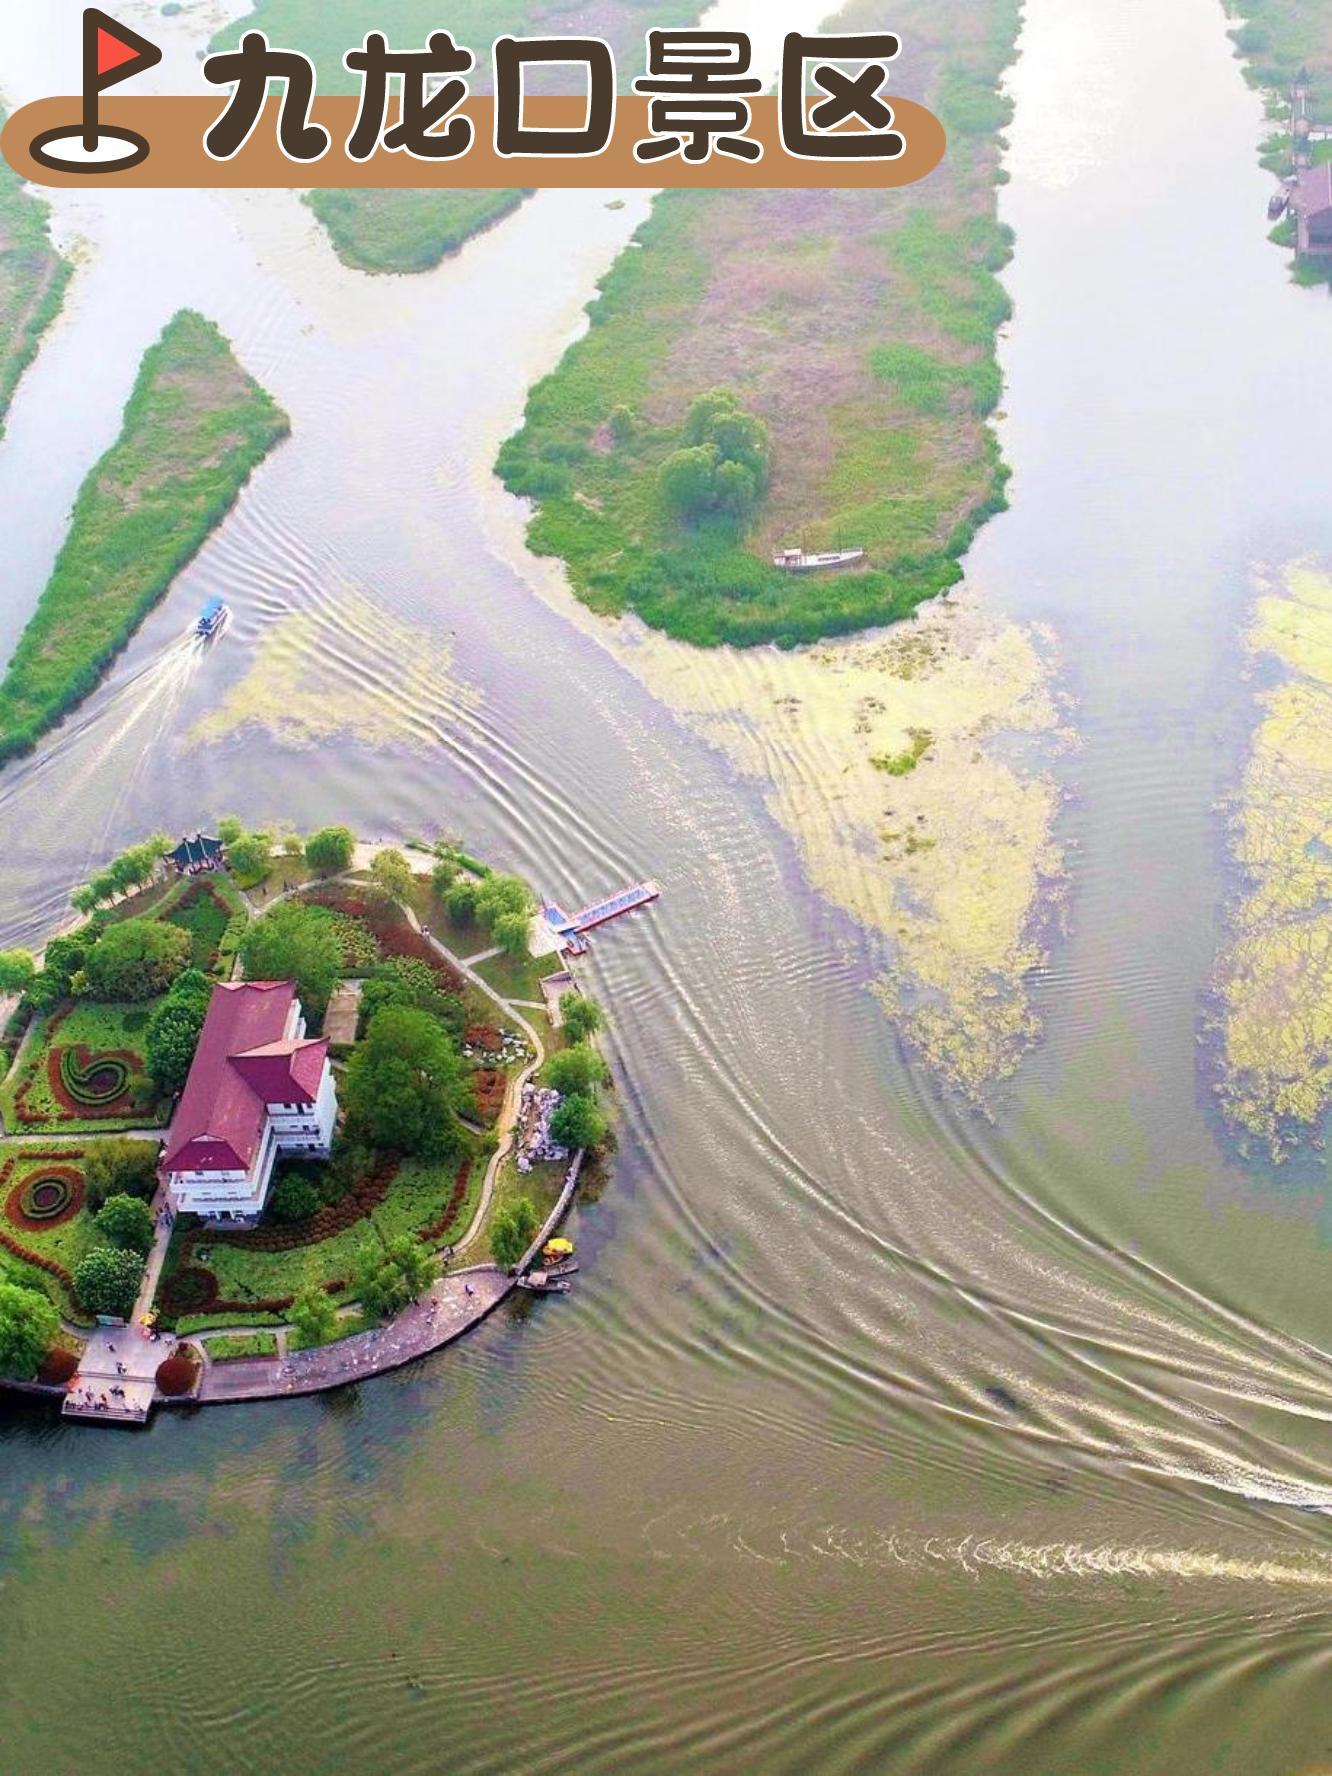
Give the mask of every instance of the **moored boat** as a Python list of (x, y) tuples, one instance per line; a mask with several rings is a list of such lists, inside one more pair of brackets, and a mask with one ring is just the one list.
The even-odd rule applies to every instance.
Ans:
[(866, 552), (862, 547), (817, 553), (807, 553), (803, 550), (789, 548), (780, 551), (772, 557), (774, 567), (793, 572), (814, 571), (842, 567), (863, 560)]

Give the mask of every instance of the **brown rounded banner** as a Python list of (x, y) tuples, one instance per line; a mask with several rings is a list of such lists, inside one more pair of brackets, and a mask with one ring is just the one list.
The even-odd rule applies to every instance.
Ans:
[[(32, 143), (52, 134), (65, 135), (81, 115), (82, 99), (64, 96), (32, 102), (11, 116), (0, 139), (4, 157), (19, 175), (36, 183), (58, 186), (89, 184), (134, 188), (244, 188), (459, 187), (710, 188), (901, 187), (923, 178), (940, 163), (947, 143), (943, 125), (930, 111), (913, 101), (884, 96), (905, 147), (898, 157), (852, 158), (843, 146), (834, 157), (796, 157), (783, 148), (776, 97), (755, 97), (748, 135), (764, 149), (759, 161), (745, 161), (714, 152), (705, 162), (691, 163), (677, 155), (644, 163), (634, 158), (634, 144), (650, 138), (647, 98), (635, 95), (618, 99), (613, 140), (599, 155), (501, 155), (495, 149), (493, 98), (472, 96), (457, 108), (475, 127), (469, 151), (447, 160), (419, 159), (381, 147), (366, 161), (351, 160), (344, 148), (357, 118), (357, 98), (320, 98), (311, 109), (312, 119), (326, 127), (333, 139), (327, 153), (314, 162), (289, 160), (279, 147), (276, 128), (280, 101), (272, 97), (248, 142), (228, 161), (210, 158), (203, 140), (222, 110), (217, 97), (155, 97), (104, 99), (100, 107), (102, 127), (146, 141), (149, 151), (135, 164), (62, 170), (33, 157)], [(550, 130), (578, 130), (586, 120), (585, 98), (530, 96), (522, 108), (524, 125)], [(850, 125), (826, 138), (844, 143), (858, 132)]]

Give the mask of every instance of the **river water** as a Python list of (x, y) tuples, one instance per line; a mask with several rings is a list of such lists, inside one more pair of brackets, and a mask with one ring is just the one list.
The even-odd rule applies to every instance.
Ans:
[[(610, 1008), (623, 1114), (614, 1186), (574, 1220), (585, 1266), (572, 1298), (501, 1316), (450, 1354), (331, 1399), (160, 1419), (146, 1436), (95, 1435), (20, 1409), (2, 1416), (0, 1677), (8, 1770), (536, 1771), (1311, 1772), (1327, 1764), (1329, 1536), (1326, 1169), (1314, 1153), (1274, 1170), (1240, 1161), (1211, 1112), (1198, 1033), (1228, 892), (1218, 800), (1237, 777), (1253, 707), (1241, 642), (1257, 566), (1332, 550), (1317, 462), (1331, 374), (1327, 294), (1296, 290), (1264, 237), (1259, 105), (1231, 59), (1218, 0), (1028, 0), (1004, 216), (1018, 231), (1003, 429), (1013, 500), (967, 562), (974, 595), (1003, 616), (1052, 626), (1080, 740), (1062, 759), (1070, 925), (1033, 988), (1045, 1036), (986, 1118), (952, 1100), (905, 1060), (874, 997), (868, 940), (807, 886), (796, 846), (738, 774), (495, 540), (514, 526), (487, 466), (644, 206), (605, 207), (610, 194), (544, 193), (429, 278), (370, 282), (342, 271), (294, 196), (61, 196), (59, 233), (89, 241), (70, 307), (20, 391), (0, 458), (7, 646), (43, 584), (77, 482), (111, 437), (142, 349), (184, 301), (214, 315), (295, 428), (93, 698), (35, 755), (0, 774), (0, 921), (6, 941), (40, 936), (93, 862), (149, 829), (244, 818), (347, 821), (369, 835), (448, 830), (562, 898), (652, 874), (666, 889), (657, 909), (598, 940), (589, 983)], [(57, 44), (5, 7), (0, 75), (13, 100), (60, 88)], [(199, 652), (184, 639), (203, 596), (217, 590), (235, 612), (223, 644)], [(201, 26), (153, 21), (183, 74)]]

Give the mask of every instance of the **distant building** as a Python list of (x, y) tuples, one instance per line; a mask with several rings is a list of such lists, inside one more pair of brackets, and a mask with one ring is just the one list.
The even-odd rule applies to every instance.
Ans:
[(174, 1206), (212, 1221), (253, 1225), (264, 1208), (277, 1154), (326, 1159), (330, 1151), (337, 1107), (327, 1039), (306, 1039), (303, 1013), (293, 983), (255, 981), (219, 984), (214, 988), (193, 1063), (169, 1132), (161, 1168)]
[(180, 874), (210, 871), (222, 866), (225, 860), (223, 843), (220, 839), (196, 833), (193, 839), (183, 838), (175, 848), (166, 854), (169, 861), (173, 863)]
[(1323, 259), (1332, 258), (1332, 162), (1301, 171), (1292, 202), (1297, 225), (1297, 250), (1301, 258)]

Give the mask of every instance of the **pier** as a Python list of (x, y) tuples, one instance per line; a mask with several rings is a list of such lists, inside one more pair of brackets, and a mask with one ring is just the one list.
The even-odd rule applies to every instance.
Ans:
[(661, 890), (655, 882), (646, 881), (624, 889), (571, 915), (566, 914), (558, 905), (551, 903), (542, 908), (543, 916), (558, 940), (562, 949), (574, 955), (587, 953), (586, 934), (614, 919), (655, 902), (660, 896)]

